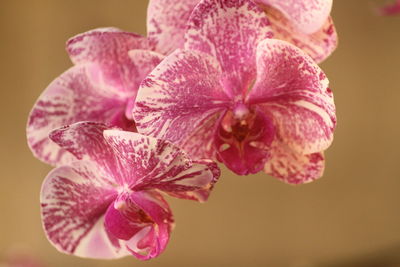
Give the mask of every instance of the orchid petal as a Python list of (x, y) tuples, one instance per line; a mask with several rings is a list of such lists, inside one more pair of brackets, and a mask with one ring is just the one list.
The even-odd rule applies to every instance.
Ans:
[(69, 254), (73, 254), (80, 257), (99, 258), (116, 258), (124, 256), (128, 254), (115, 238), (110, 237), (104, 230), (103, 223), (104, 219), (103, 215), (115, 197), (117, 193), (113, 187), (113, 181), (108, 179), (106, 174), (101, 172), (94, 163), (81, 161), (73, 163), (69, 166), (60, 167), (49, 173), (43, 184), (41, 192), (41, 209), (44, 229), (49, 240), (59, 251)]
[(310, 34), (314, 33), (320, 29), (326, 21), (330, 13), (332, 8), (333, 0), (309, 0), (305, 1), (293, 0), (257, 0), (255, 1), (264, 5), (271, 6), (279, 10), (301, 31), (306, 34)]
[(127, 124), (121, 125), (121, 118), (124, 117), (126, 98), (122, 95), (107, 87), (100, 87), (94, 86), (86, 73), (91, 72), (98, 72), (98, 65), (86, 64), (73, 67), (67, 71), (49, 85), (49, 86), (39, 98), (32, 110), (29, 117), (27, 128), (28, 143), (35, 156), (44, 161), (53, 165), (63, 164), (71, 161), (73, 157), (55, 145), (48, 137), (49, 132), (62, 126), (85, 120), (92, 121), (100, 121), (123, 127)]
[(336, 30), (331, 17), (326, 20), (325, 24), (321, 25), (321, 28), (315, 32), (310, 34), (303, 33), (297, 29), (294, 23), (289, 20), (279, 11), (271, 7), (265, 7), (265, 10), (271, 23), (274, 33), (274, 38), (290, 42), (291, 43), (300, 48), (313, 58), (318, 64), (328, 58), (336, 48), (338, 44), (338, 38)]
[(79, 160), (87, 160), (96, 162), (99, 166), (108, 161), (112, 160), (113, 156), (113, 151), (104, 140), (103, 131), (110, 128), (103, 123), (89, 122), (79, 122), (74, 124), (65, 126), (55, 130), (50, 133), (51, 140), (72, 154)]
[(278, 139), (300, 154), (309, 154), (322, 151), (329, 147), (333, 139), (333, 132), (336, 124), (335, 109), (332, 93), (328, 87), (328, 81), (325, 75), (315, 62), (302, 51), (294, 46), (284, 41), (268, 39), (259, 44), (257, 56), (258, 78), (248, 97), (249, 103), (260, 105), (268, 116), (274, 119)]
[(133, 49), (149, 49), (148, 38), (114, 28), (101, 28), (80, 34), (70, 39), (67, 43), (67, 50), (74, 64), (97, 63), (104, 76), (104, 80), (102, 82), (122, 92), (135, 93), (143, 77), (140, 77), (138, 67), (133, 64), (129, 57), (128, 52)]
[(165, 57), (165, 56), (159, 53), (153, 51), (140, 49), (133, 49), (135, 50), (130, 50), (128, 54), (132, 62), (138, 69), (138, 73), (140, 78), (140, 82), (149, 74), (153, 71), (153, 70)]
[(199, 2), (199, 0), (150, 0), (149, 3), (147, 15), (147, 21), (148, 37), (151, 44), (155, 46), (155, 51), (168, 55), (178, 48), (183, 48), (184, 40), (184, 34), (186, 30), (188, 20), (194, 8)]
[(225, 92), (220, 82), (221, 69), (217, 61), (210, 56), (201, 52), (181, 50), (177, 50), (165, 59), (142, 83), (137, 96), (134, 112), (134, 118), (137, 124), (138, 131), (141, 133), (170, 141), (179, 144), (185, 143), (192, 134), (201, 128), (203, 121), (213, 116), (216, 116), (229, 106), (230, 99)]
[(319, 152), (310, 154), (302, 155), (295, 152), (283, 144), (277, 143), (271, 150), (271, 157), (265, 165), (264, 170), (266, 173), (290, 184), (299, 184), (308, 183), (320, 178), (323, 174), (325, 166), (325, 158), (323, 153)]
[(204, 0), (194, 9), (189, 22), (188, 30), (185, 36), (186, 41), (185, 46), (186, 49), (197, 50), (207, 53), (214, 57), (220, 62), (226, 81), (229, 81), (230, 97), (241, 96), (251, 85), (256, 75), (255, 62), (257, 45), (261, 40), (272, 37), (272, 33), (269, 22), (263, 10), (251, 1), (241, 0)]
[(62, 127), (51, 132), (49, 136), (51, 140), (64, 150), (69, 152), (78, 160), (82, 160), (91, 161), (98, 165), (99, 167), (114, 178), (117, 184), (121, 185), (124, 183), (121, 179), (120, 163), (113, 150), (104, 139), (103, 132), (108, 129), (110, 129), (110, 127), (102, 123), (90, 122), (79, 122), (74, 124)]
[(103, 133), (106, 140), (114, 150), (119, 157), (125, 173), (126, 184), (132, 189), (139, 191), (154, 188), (183, 198), (204, 201), (208, 198), (208, 194), (219, 177), (219, 170), (215, 163), (208, 161), (193, 161), (181, 150), (168, 142), (134, 133), (115, 130), (108, 130)]
[[(160, 63), (165, 57), (164, 55), (148, 50), (139, 50), (137, 49), (129, 51), (129, 56), (133, 64), (137, 67), (138, 75), (140, 82)], [(136, 92), (135, 95), (131, 97), (127, 105), (125, 115), (128, 119), (132, 120), (132, 111), (135, 103), (136, 97)]]
[(199, 124), (196, 130), (191, 133), (185, 140), (185, 141), (180, 143), (179, 146), (194, 159), (200, 159), (204, 158), (209, 159), (216, 159), (216, 151), (214, 145), (214, 136), (217, 129), (217, 124), (219, 119), (221, 115), (219, 112), (208, 117), (201, 122)]

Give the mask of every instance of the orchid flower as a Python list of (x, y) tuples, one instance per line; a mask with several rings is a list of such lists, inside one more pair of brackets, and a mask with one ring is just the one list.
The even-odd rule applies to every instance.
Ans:
[(131, 115), (132, 106), (140, 83), (145, 76), (163, 59), (162, 55), (151, 50), (147, 38), (113, 28), (102, 28), (83, 33), (69, 40), (67, 44), (67, 50), (72, 61), (75, 65), (53, 81), (38, 99), (29, 116), (27, 131), (28, 143), (35, 156), (45, 162), (54, 165), (70, 162), (74, 157), (69, 153), (50, 141), (48, 137), (49, 132), (56, 128), (80, 121), (96, 121), (114, 125), (127, 130), (136, 130)]
[(168, 242), (173, 223), (171, 210), (160, 192), (164, 192), (176, 197), (204, 202), (219, 176), (219, 170), (215, 163), (208, 160), (192, 160), (178, 148), (165, 141), (143, 136), (137, 133), (112, 129), (100, 123), (88, 122), (81, 122), (52, 131), (50, 137), (56, 144), (67, 150), (75, 157), (76, 161), (59, 167), (50, 172), (44, 181), (41, 192), (41, 210), (44, 229), (50, 242), (61, 252), (83, 257), (108, 259), (117, 258), (131, 254), (142, 260), (154, 258), (164, 250)]
[(263, 171), (288, 183), (295, 184), (309, 182), (321, 176), (324, 169), (324, 158), (323, 151), (331, 145), (336, 122), (335, 109), (332, 92), (328, 87), (328, 78), (314, 61), (300, 49), (287, 42), (270, 38), (273, 34), (268, 18), (261, 8), (250, 1), (242, 0), (203, 0), (194, 9), (186, 31), (184, 48), (176, 51), (164, 59), (142, 83), (138, 93), (134, 110), (134, 118), (140, 133), (168, 140), (175, 143), (195, 158), (204, 158), (217, 159), (238, 175), (244, 175)]
[[(263, 8), (269, 19), (271, 31), (273, 32), (274, 38), (287, 41), (301, 48), (319, 63), (326, 59), (337, 47), (337, 34), (332, 19), (329, 15), (332, 7), (332, 0), (254, 0), (258, 5)], [(193, 10), (200, 0), (150, 0), (148, 10), (147, 22), (148, 34), (150, 40), (158, 49), (166, 54), (170, 53), (177, 48), (183, 48), (184, 44), (184, 36), (187, 26), (187, 22)]]
[(392, 4), (386, 6), (380, 9), (380, 14), (385, 15), (396, 15), (400, 14), (400, 0), (396, 0), (396, 2)]

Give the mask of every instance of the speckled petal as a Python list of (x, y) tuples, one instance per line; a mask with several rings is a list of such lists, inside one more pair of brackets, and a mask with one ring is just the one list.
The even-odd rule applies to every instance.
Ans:
[(277, 138), (300, 154), (308, 154), (322, 151), (329, 147), (333, 139), (333, 133), (336, 123), (335, 107), (332, 93), (328, 87), (328, 80), (323, 72), (314, 61), (298, 48), (284, 41), (267, 39), (260, 44), (258, 48), (257, 58), (258, 78), (248, 98), (249, 103), (260, 105), (269, 118), (273, 118), (276, 130)]
[(122, 182), (120, 172), (121, 172), (119, 162), (115, 155), (113, 150), (104, 139), (103, 132), (108, 129), (112, 128), (102, 123), (90, 122), (79, 122), (74, 124), (62, 127), (51, 132), (49, 136), (51, 140), (64, 150), (66, 150), (74, 156), (76, 160), (85, 160), (94, 162), (100, 168), (114, 178), (118, 185), (122, 185)]
[[(219, 177), (219, 170), (215, 163), (211, 161), (192, 161), (187, 154), (175, 146), (168, 142), (134, 133), (115, 130), (108, 130), (103, 133), (107, 141), (119, 157), (122, 167), (125, 171), (125, 182), (133, 191), (141, 191), (156, 188), (168, 193), (176, 194), (184, 198), (205, 201), (215, 182)], [(199, 191), (204, 193), (199, 194)], [(206, 198), (203, 198), (205, 194)]]
[[(148, 50), (141, 50), (137, 49), (129, 51), (129, 56), (134, 65), (137, 67), (138, 75), (140, 82), (162, 61), (165, 57), (164, 55)], [(133, 97), (132, 95), (128, 103), (125, 114), (128, 119), (132, 120), (132, 112), (136, 99), (136, 91)]]
[(261, 40), (272, 37), (272, 33), (268, 19), (263, 10), (251, 1), (243, 0), (203, 0), (195, 8), (189, 21), (188, 31), (185, 36), (185, 49), (198, 50), (210, 54), (220, 62), (224, 76), (225, 86), (229, 91), (231, 97), (240, 96), (246, 92), (251, 85), (256, 75), (255, 62), (257, 45)]
[(271, 6), (279, 10), (301, 31), (306, 34), (314, 33), (319, 30), (326, 21), (331, 11), (332, 7), (333, 0), (284, 0), (286, 1), (278, 0), (256, 0), (256, 2), (261, 3), (267, 6)]
[(179, 146), (194, 159), (200, 159), (204, 158), (211, 159), (216, 159), (216, 153), (214, 145), (213, 146), (214, 140), (214, 136), (218, 125), (217, 123), (221, 115), (220, 113), (216, 113), (203, 120), (199, 125), (196, 131), (193, 132), (185, 141), (180, 143)]
[(295, 152), (283, 144), (277, 142), (271, 150), (271, 157), (265, 165), (264, 170), (266, 173), (277, 178), (286, 183), (293, 184), (302, 184), (311, 182), (319, 178), (323, 175), (325, 164), (325, 158), (323, 153), (319, 152), (310, 154), (302, 155)]
[(151, 43), (155, 48), (155, 50), (163, 54), (168, 54), (179, 48), (183, 48), (184, 40), (184, 34), (186, 30), (188, 20), (194, 7), (198, 4), (200, 0), (150, 0), (147, 13), (147, 23), (148, 37)]
[(138, 93), (134, 113), (134, 117), (139, 132), (151, 136), (168, 140), (174, 143), (181, 144), (185, 143), (189, 138), (203, 126), (203, 121), (221, 112), (229, 106), (230, 99), (225, 92), (220, 82), (221, 69), (218, 63), (215, 59), (208, 55), (200, 52), (183, 50), (177, 50), (165, 59), (161, 63), (142, 83)]
[(139, 85), (143, 77), (140, 77), (138, 67), (133, 64), (129, 57), (128, 52), (133, 49), (150, 49), (147, 39), (148, 38), (114, 28), (101, 28), (80, 34), (70, 39), (67, 43), (67, 51), (74, 64), (97, 63), (103, 73), (104, 79), (99, 81), (100, 85), (104, 83), (123, 92), (136, 93)]
[(329, 57), (336, 48), (338, 44), (338, 36), (332, 19), (330, 16), (322, 26), (316, 32), (309, 34), (304, 33), (298, 30), (295, 25), (289, 20), (279, 11), (271, 7), (265, 7), (264, 9), (266, 12), (271, 23), (274, 34), (274, 38), (287, 41), (295, 45), (300, 48), (308, 54), (318, 63), (322, 62), (328, 57)]
[(70, 69), (50, 84), (36, 102), (31, 112), (28, 120), (27, 131), (28, 143), (35, 156), (43, 161), (53, 165), (63, 164), (71, 161), (73, 157), (51, 142), (47, 135), (54, 129), (80, 121), (99, 121), (122, 127), (127, 129), (128, 123), (123, 119), (127, 100), (126, 96), (119, 93), (106, 86), (100, 87), (94, 85), (87, 75), (88, 72), (98, 73), (98, 66), (91, 64), (83, 64)]
[(61, 252), (82, 257), (108, 259), (121, 257), (129, 254), (121, 245), (118, 240), (110, 236), (106, 233), (103, 225), (104, 219), (104, 215), (108, 207), (116, 197), (117, 193), (112, 185), (113, 181), (108, 178), (106, 174), (101, 172), (94, 163), (79, 161), (67, 166), (60, 167), (49, 173), (43, 184), (41, 192), (41, 207), (43, 226), (48, 239)]

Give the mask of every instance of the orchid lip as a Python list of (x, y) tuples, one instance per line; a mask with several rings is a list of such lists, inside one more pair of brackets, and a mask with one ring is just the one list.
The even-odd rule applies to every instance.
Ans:
[(219, 127), (215, 135), (214, 144), (217, 151), (217, 155), (218, 159), (227, 165), (231, 170), (240, 175), (246, 175), (257, 172), (263, 168), (265, 162), (269, 157), (269, 152), (271, 144), (275, 138), (275, 128), (271, 119), (261, 112), (257, 106), (239, 102), (230, 109), (225, 112), (222, 116), (219, 123)]
[[(244, 103), (238, 103), (232, 109), (227, 111), (222, 117), (221, 122), (222, 129), (227, 133), (231, 134), (238, 143), (246, 142), (247, 139), (253, 125), (253, 121), (255, 116), (256, 116), (256, 112), (253, 108), (248, 105)], [(228, 149), (225, 147), (221, 147), (220, 150), (222, 151)]]

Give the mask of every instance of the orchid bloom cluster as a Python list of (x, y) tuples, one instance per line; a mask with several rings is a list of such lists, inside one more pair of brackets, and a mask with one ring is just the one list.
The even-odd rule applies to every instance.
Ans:
[(165, 249), (174, 225), (173, 215), (164, 195), (202, 202), (207, 200), (220, 175), (217, 160), (238, 175), (254, 174), (262, 171), (289, 184), (300, 184), (310, 182), (322, 176), (324, 169), (324, 152), (331, 144), (336, 123), (335, 106), (327, 77), (318, 65), (332, 53), (337, 45), (337, 35), (330, 14), (333, 0), (150, 0), (148, 8), (147, 37), (112, 28), (97, 29), (75, 36), (67, 42), (67, 51), (74, 65), (50, 84), (35, 104), (29, 117), (27, 129), (28, 144), (36, 157), (56, 168), (45, 178), (41, 191), (41, 210), (44, 229), (49, 241), (61, 252), (82, 257), (107, 259), (117, 258), (131, 254), (139, 259), (146, 260), (156, 257)]

